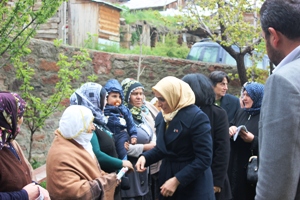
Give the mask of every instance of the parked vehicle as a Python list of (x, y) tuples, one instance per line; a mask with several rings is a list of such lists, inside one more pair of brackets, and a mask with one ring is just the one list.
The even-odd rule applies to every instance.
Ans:
[[(193, 45), (187, 57), (187, 59), (192, 60), (215, 63), (220, 63), (230, 65), (234, 65), (236, 66), (237, 64), (235, 60), (222, 46), (215, 42), (209, 41), (201, 41), (203, 42), (198, 42)], [(264, 55), (262, 60), (261, 60), (257, 62), (257, 66), (258, 68), (267, 70), (267, 69), (269, 65), (269, 59), (267, 55)], [(246, 67), (250, 67), (254, 65), (249, 54), (246, 54), (244, 58), (245, 64)], [(239, 48), (237, 46), (233, 45), (233, 49), (238, 52)]]

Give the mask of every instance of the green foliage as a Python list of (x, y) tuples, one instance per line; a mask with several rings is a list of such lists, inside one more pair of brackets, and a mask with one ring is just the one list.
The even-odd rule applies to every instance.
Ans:
[[(251, 52), (253, 49), (257, 49), (257, 45), (260, 43), (261, 39), (260, 35), (261, 31), (259, 20), (255, 21), (249, 21), (245, 20), (245, 14), (257, 15), (261, 0), (255, 1), (257, 5), (253, 5), (254, 1), (242, 0), (237, 1), (235, 0), (227, 0), (229, 1), (217, 0), (204, 1), (198, 0), (188, 1), (188, 11), (184, 14), (189, 20), (184, 21), (185, 25), (192, 28), (199, 28), (206, 32), (209, 38), (220, 43), (225, 49), (231, 55), (236, 59), (239, 76), (241, 83), (242, 84), (247, 81), (245, 65), (242, 59), (238, 59), (238, 56), (241, 56)], [(232, 43), (240, 47), (240, 52), (236, 53), (231, 47)]]
[[(180, 58), (184, 59), (186, 58), (188, 54), (190, 49), (185, 45), (180, 46), (177, 42), (177, 37), (176, 35), (168, 34), (165, 38), (165, 43), (159, 42), (157, 42), (156, 47), (154, 48), (142, 45), (142, 54), (145, 55), (161, 56), (166, 57)], [(117, 47), (116, 45), (108, 46), (98, 45), (100, 46), (96, 49), (102, 51), (115, 53), (128, 54), (140, 54), (140, 46), (136, 46), (131, 50)]]
[(39, 185), (44, 188), (46, 189), (46, 181), (44, 181), (39, 184)]
[(121, 12), (121, 18), (122, 16), (125, 20), (127, 24), (132, 24), (138, 21), (145, 21), (149, 24), (153, 25), (157, 27), (165, 26), (171, 30), (175, 30), (177, 25), (177, 20), (175, 17), (167, 16), (162, 16), (158, 11), (154, 10), (139, 10), (130, 12), (129, 9), (126, 9)]
[(266, 81), (269, 75), (269, 71), (267, 70), (260, 69), (254, 66), (254, 67), (247, 68), (247, 75), (248, 81), (253, 81), (258, 82), (260, 83), (265, 84)]
[[(56, 84), (52, 95), (45, 100), (40, 96), (36, 96), (33, 90), (34, 88), (31, 84), (31, 80), (35, 74), (34, 69), (30, 68), (27, 62), (22, 62), (21, 55), (13, 58), (12, 62), (16, 69), (16, 77), (24, 82), (23, 83), (20, 88), (22, 92), (22, 96), (27, 103), (26, 111), (24, 115), (24, 122), (27, 126), (31, 132), (31, 143), (29, 153), (29, 161), (31, 158), (31, 146), (33, 141), (32, 137), (35, 132), (44, 125), (46, 119), (53, 113), (58, 110), (65, 108), (60, 104), (63, 99), (69, 98), (73, 91), (71, 84), (71, 81), (76, 80), (80, 77), (82, 69), (87, 61), (91, 60), (88, 51), (85, 49), (81, 49), (80, 52), (76, 52), (71, 59), (63, 54), (59, 54), (59, 60), (56, 64), (60, 67), (57, 75), (59, 80)], [(59, 40), (54, 42), (55, 46), (59, 47), (62, 42), (63, 41)]]
[(64, 0), (45, 0), (41, 1), (41, 5), (37, 10), (35, 6), (36, 0), (16, 0), (13, 4), (7, 0), (2, 0), (0, 3), (0, 16), (2, 16), (2, 20), (0, 20), (0, 51), (1, 59), (0, 68), (4, 66), (8, 61), (15, 56), (26, 55), (30, 53), (30, 51), (27, 47), (30, 38), (35, 35), (36, 29), (39, 25), (45, 23), (47, 19), (53, 16), (63, 1)]
[(34, 160), (30, 162), (31, 165), (33, 169), (35, 169), (43, 165), (43, 164), (34, 159), (32, 159)]

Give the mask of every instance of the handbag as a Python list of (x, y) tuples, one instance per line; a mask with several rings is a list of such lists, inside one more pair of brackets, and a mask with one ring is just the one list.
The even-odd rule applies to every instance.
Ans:
[(251, 184), (256, 184), (258, 180), (258, 163), (257, 156), (251, 156), (249, 159), (249, 161), (247, 167), (247, 181)]

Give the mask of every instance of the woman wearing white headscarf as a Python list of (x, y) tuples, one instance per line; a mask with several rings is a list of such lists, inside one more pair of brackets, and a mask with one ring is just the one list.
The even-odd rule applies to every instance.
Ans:
[(55, 137), (49, 150), (46, 164), (47, 178), (47, 188), (52, 199), (95, 199), (108, 200), (113, 199), (115, 188), (117, 185), (116, 173), (106, 174), (102, 171), (94, 154), (90, 141), (92, 137), (92, 133), (95, 128), (93, 122), (94, 117), (90, 109), (83, 106), (76, 105), (72, 105), (65, 110), (59, 122), (59, 127), (55, 132)]
[(158, 106), (161, 107), (161, 111), (157, 116), (155, 120), (157, 139), (156, 145), (153, 149), (146, 152), (139, 158), (136, 165), (137, 171), (141, 172), (145, 170), (145, 166), (148, 166), (162, 159), (162, 164), (160, 168), (159, 175), (160, 195), (159, 199), (190, 200), (197, 200), (201, 199), (210, 200), (214, 200), (213, 179), (210, 166), (212, 161), (212, 141), (210, 133), (210, 123), (208, 118), (198, 107), (194, 105), (195, 101), (195, 96), (192, 90), (188, 84), (177, 78), (169, 76), (164, 78), (155, 85), (152, 89), (158, 101)]

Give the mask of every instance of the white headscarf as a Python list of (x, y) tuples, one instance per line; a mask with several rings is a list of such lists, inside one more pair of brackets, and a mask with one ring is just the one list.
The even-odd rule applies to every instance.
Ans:
[(76, 105), (70, 105), (64, 112), (59, 122), (59, 129), (58, 129), (62, 136), (66, 139), (73, 139), (81, 145), (82, 145), (85, 150), (87, 150), (90, 155), (94, 158), (94, 155), (92, 147), (90, 141), (93, 135), (92, 133), (87, 133), (90, 123), (93, 121), (94, 117), (91, 110), (85, 107), (86, 106)]

